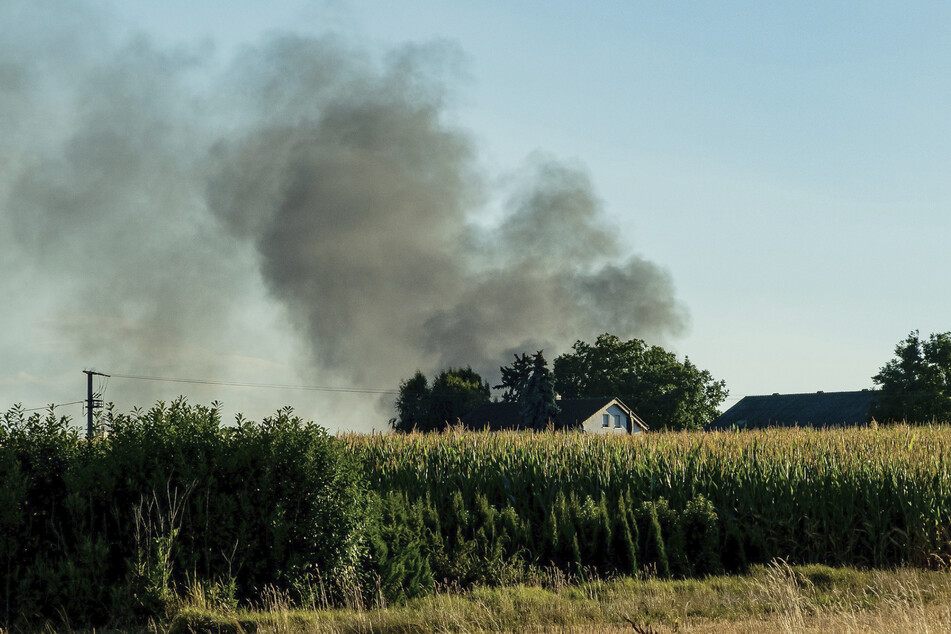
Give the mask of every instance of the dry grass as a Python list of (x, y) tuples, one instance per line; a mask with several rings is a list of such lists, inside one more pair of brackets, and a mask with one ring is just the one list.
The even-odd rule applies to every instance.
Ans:
[(623, 632), (637, 634), (739, 632), (762, 634), (802, 632), (891, 632), (926, 633), (951, 632), (951, 573), (919, 570), (863, 571), (816, 566), (792, 567), (780, 562), (740, 577), (716, 577), (703, 580), (670, 581), (622, 579), (546, 588), (531, 586), (479, 589), (464, 593), (441, 593), (400, 606), (339, 610), (294, 610), (278, 599), (261, 611), (226, 614), (198, 608), (185, 608), (169, 628), (174, 632), (265, 632), (279, 634), (328, 634), (449, 632), (458, 633), (497, 632), (564, 632), (568, 633)]

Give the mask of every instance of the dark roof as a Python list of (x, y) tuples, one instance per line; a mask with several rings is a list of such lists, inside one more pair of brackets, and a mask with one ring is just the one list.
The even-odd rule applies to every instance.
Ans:
[[(614, 397), (593, 397), (588, 398), (562, 399), (558, 401), (560, 411), (554, 422), (558, 428), (571, 428), (579, 426), (586, 420), (603, 408), (616, 401), (620, 406), (629, 413), (632, 421), (647, 430), (646, 425), (633, 411), (622, 402)], [(521, 429), (520, 405), (516, 403), (490, 402), (478, 407), (463, 418), (464, 425), (468, 428), (476, 430), (488, 429), (493, 430)]]
[(713, 429), (738, 428), (759, 428), (773, 426), (807, 426), (820, 427), (866, 425), (869, 421), (870, 408), (878, 393), (870, 390), (848, 392), (822, 392), (803, 394), (748, 396), (722, 414), (709, 426)]

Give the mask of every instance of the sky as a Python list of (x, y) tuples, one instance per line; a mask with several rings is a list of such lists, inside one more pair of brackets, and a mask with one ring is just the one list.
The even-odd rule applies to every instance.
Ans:
[[(381, 431), (392, 414), (392, 390), (415, 372), (469, 364), (489, 377), (515, 353), (544, 349), (549, 360), (604, 331), (663, 345), (727, 382), (729, 407), (744, 395), (866, 389), (906, 334), (951, 331), (951, 178), (951, 6), (940, 2), (721, 3), (647, 2), (193, 2), (0, 0), (0, 409), (76, 402), (85, 397), (85, 369), (111, 374), (102, 396), (123, 411), (184, 395), (193, 403), (220, 401), (226, 418), (239, 411), (256, 421), (285, 405), (332, 430)], [(81, 420), (81, 404), (56, 409)]]

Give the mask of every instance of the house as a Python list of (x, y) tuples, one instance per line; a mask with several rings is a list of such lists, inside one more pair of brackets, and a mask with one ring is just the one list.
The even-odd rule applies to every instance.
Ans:
[[(553, 422), (556, 428), (576, 430), (589, 433), (637, 434), (648, 431), (647, 425), (633, 411), (617, 398), (613, 397), (559, 399), (558, 404), (561, 410)], [(469, 430), (514, 430), (521, 429), (520, 407), (519, 403), (494, 402), (483, 404), (464, 417), (462, 422)]]
[(823, 392), (800, 394), (749, 396), (743, 398), (711, 423), (709, 429), (744, 429), (777, 426), (800, 426), (825, 427), (866, 425), (870, 420), (871, 407), (878, 393), (870, 390), (843, 392)]

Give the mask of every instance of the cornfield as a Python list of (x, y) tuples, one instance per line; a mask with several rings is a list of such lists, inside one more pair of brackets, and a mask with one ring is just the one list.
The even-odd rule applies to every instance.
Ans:
[[(543, 565), (600, 564), (626, 572), (634, 566), (622, 564), (626, 556), (639, 556), (642, 569), (650, 555), (666, 572), (666, 564), (648, 552), (652, 513), (658, 516), (670, 552), (672, 539), (679, 540), (680, 555), (668, 553), (673, 574), (675, 557), (680, 556), (680, 575), (733, 570), (779, 558), (789, 562), (874, 567), (904, 564), (944, 568), (951, 560), (951, 427), (936, 425), (822, 430), (803, 428), (737, 432), (654, 433), (633, 437), (607, 437), (559, 433), (462, 433), (350, 436), (344, 439), (363, 460), (370, 487), (383, 496), (396, 496), (433, 514), (427, 539), (460, 544), (465, 534), (475, 537), (483, 521), (483, 533), (503, 542), (502, 556), (521, 555), (525, 561)], [(682, 522), (673, 535), (669, 518), (697, 516), (698, 503), (711, 506), (715, 524), (700, 537), (689, 522)], [(625, 555), (616, 534), (625, 530), (623, 514), (640, 544), (638, 554)], [(593, 538), (586, 517), (600, 514), (602, 527)], [(698, 553), (715, 550), (708, 566), (697, 566)], [(518, 535), (505, 537), (506, 526), (518, 526)], [(492, 550), (493, 539), (486, 537), (479, 548)], [(506, 512), (520, 521), (499, 522)], [(592, 540), (614, 540), (600, 548)]]
[(194, 591), (229, 607), (260, 602), (262, 589), (284, 593), (294, 604), (374, 604), (425, 595), (437, 589), (520, 583), (562, 585), (567, 580), (624, 575), (684, 578), (745, 570), (749, 565), (782, 559), (789, 563), (868, 567), (913, 566), (945, 568), (951, 564), (951, 426), (933, 426), (823, 431), (802, 429), (733, 433), (653, 433), (635, 437), (605, 437), (567, 433), (447, 433), (334, 437), (284, 410), (261, 422), (224, 426), (216, 409), (189, 405), (183, 400), (109, 418), (110, 436), (87, 442), (66, 419), (11, 410), (0, 417), (0, 626), (32, 630), (47, 617), (85, 626), (134, 622), (164, 614)]

